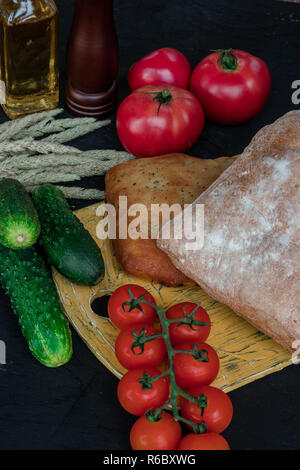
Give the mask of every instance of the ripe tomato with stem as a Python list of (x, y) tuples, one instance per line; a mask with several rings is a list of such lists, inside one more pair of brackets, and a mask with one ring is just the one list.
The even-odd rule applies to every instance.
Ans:
[(117, 113), (117, 128), (118, 136), (125, 149), (134, 155), (141, 158), (170, 154), (176, 152), (183, 152), (193, 145), (199, 137), (204, 127), (204, 114), (200, 102), (190, 91), (172, 86), (158, 85), (154, 86), (146, 86), (134, 91), (121, 103)]
[(159, 85), (163, 84), (167, 85), (171, 85), (186, 89), (188, 88), (191, 74), (191, 67), (186, 57), (179, 51), (173, 48), (166, 47), (154, 51), (142, 58), (130, 67), (128, 75), (128, 80), (129, 86), (132, 91), (147, 85)]
[(179, 386), (185, 389), (190, 389), (202, 385), (209, 385), (214, 381), (217, 376), (220, 366), (218, 356), (215, 350), (211, 346), (206, 343), (182, 343), (177, 345), (174, 357), (174, 369), (176, 382)]
[[(155, 307), (156, 303), (152, 295), (145, 289), (139, 285), (131, 284), (126, 284), (116, 289), (111, 296), (108, 303), (108, 314), (111, 321), (117, 328), (122, 329), (142, 324), (151, 324), (156, 320), (157, 316)], [(152, 306), (141, 302), (143, 299), (152, 304)]]
[(118, 336), (115, 345), (115, 351), (117, 358), (122, 366), (128, 370), (148, 366), (156, 367), (160, 365), (166, 356), (166, 346), (160, 331), (148, 324), (144, 324), (122, 330)]
[(214, 122), (227, 125), (236, 125), (248, 121), (260, 112), (265, 104), (270, 93), (271, 83), (270, 73), (268, 68), (264, 61), (242, 50), (230, 49), (220, 49), (205, 57), (197, 66), (191, 75), (190, 90), (197, 96), (203, 107), (207, 118)]
[(153, 367), (145, 367), (128, 371), (120, 380), (117, 391), (120, 404), (127, 412), (137, 416), (142, 416), (148, 410), (154, 410), (164, 405), (168, 399), (169, 393), (169, 383), (166, 376), (161, 376), (160, 370)]
[[(166, 318), (170, 321), (169, 330), (170, 338), (173, 346), (179, 343), (186, 342), (204, 342), (209, 337), (211, 326), (210, 319), (206, 311), (200, 306), (191, 302), (183, 302), (170, 307), (166, 312)], [(182, 321), (175, 322), (176, 319), (182, 319)]]
[(202, 409), (195, 403), (185, 398), (182, 399), (181, 404), (181, 413), (183, 417), (195, 423), (201, 423), (204, 421), (209, 431), (218, 433), (222, 433), (229, 425), (232, 419), (233, 413), (233, 408), (232, 403), (228, 395), (218, 388), (206, 385), (203, 385), (187, 391), (193, 397), (202, 397), (206, 399), (206, 406)]
[(150, 413), (139, 418), (132, 427), (130, 434), (130, 442), (133, 450), (176, 450), (180, 441), (182, 432), (179, 424), (168, 412), (163, 412), (158, 416), (155, 414)]

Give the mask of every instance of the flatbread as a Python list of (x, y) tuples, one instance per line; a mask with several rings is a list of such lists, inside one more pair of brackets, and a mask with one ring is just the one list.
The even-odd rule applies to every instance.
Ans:
[[(201, 159), (182, 154), (172, 154), (145, 159), (134, 159), (118, 165), (109, 170), (106, 176), (106, 200), (116, 208), (119, 216), (119, 196), (127, 196), (128, 206), (138, 203), (143, 204), (147, 207), (149, 213), (151, 204), (178, 204), (182, 207), (186, 204), (190, 204), (217, 179), (220, 174), (233, 162), (235, 158), (225, 157), (214, 159)], [(167, 255), (157, 248), (155, 239), (140, 239), (136, 240), (128, 239), (118, 239), (113, 241), (115, 253), (121, 265), (126, 272), (138, 277), (163, 283), (168, 286), (177, 286), (183, 284), (191, 284), (191, 280), (174, 267)], [(150, 232), (151, 220), (149, 216), (149, 230)], [(128, 225), (133, 218), (128, 217)], [(117, 232), (119, 227), (117, 223)]]

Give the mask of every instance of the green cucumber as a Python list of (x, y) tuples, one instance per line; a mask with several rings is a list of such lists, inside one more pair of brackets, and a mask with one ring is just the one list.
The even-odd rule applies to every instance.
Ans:
[(29, 195), (23, 185), (16, 180), (4, 178), (0, 180), (0, 243), (4, 246), (13, 249), (23, 249), (32, 245), (36, 242), (40, 232), (40, 225), (37, 212)]
[(66, 318), (62, 312), (57, 292), (49, 271), (43, 259), (33, 247), (22, 250), (11, 250), (0, 245), (0, 283), (10, 298), (12, 307), (17, 316), (24, 336), (32, 353), (39, 362), (48, 367), (58, 367), (68, 362), (72, 355), (72, 346), (71, 333)]
[(42, 228), (40, 240), (40, 244), (44, 250), (50, 264), (54, 266), (59, 272), (69, 279), (77, 283), (89, 285), (93, 285), (99, 282), (103, 279), (105, 270), (103, 260), (100, 249), (89, 233), (71, 210), (61, 190), (50, 184), (45, 184), (36, 189), (33, 195), (33, 199), (38, 212)]

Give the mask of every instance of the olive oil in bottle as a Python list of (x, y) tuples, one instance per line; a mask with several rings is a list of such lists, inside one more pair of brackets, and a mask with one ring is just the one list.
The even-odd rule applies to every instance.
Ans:
[(13, 119), (26, 114), (52, 109), (58, 106), (59, 94), (58, 65), (58, 14), (56, 6), (53, 0), (0, 0), (0, 80), (5, 83), (6, 95), (6, 103), (1, 106), (9, 118)]

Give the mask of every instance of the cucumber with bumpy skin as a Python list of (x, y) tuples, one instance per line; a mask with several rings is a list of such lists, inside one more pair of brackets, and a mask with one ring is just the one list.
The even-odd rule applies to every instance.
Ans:
[(32, 245), (36, 242), (40, 232), (40, 225), (37, 212), (29, 195), (21, 183), (16, 180), (4, 178), (0, 180), (0, 242), (2, 245), (12, 249), (23, 249)]
[(33, 199), (38, 212), (42, 228), (40, 240), (40, 244), (44, 250), (50, 264), (66, 277), (74, 282), (82, 284), (93, 285), (101, 281), (104, 276), (104, 264), (100, 249), (87, 230), (71, 210), (61, 190), (50, 184), (45, 184), (36, 189), (33, 195)]
[(22, 250), (11, 250), (0, 245), (0, 283), (10, 298), (12, 307), (17, 316), (25, 338), (33, 355), (44, 365), (50, 367), (58, 367), (68, 362), (72, 355), (72, 344), (71, 333), (66, 318), (62, 312), (57, 292), (49, 271), (43, 259), (33, 247)]

